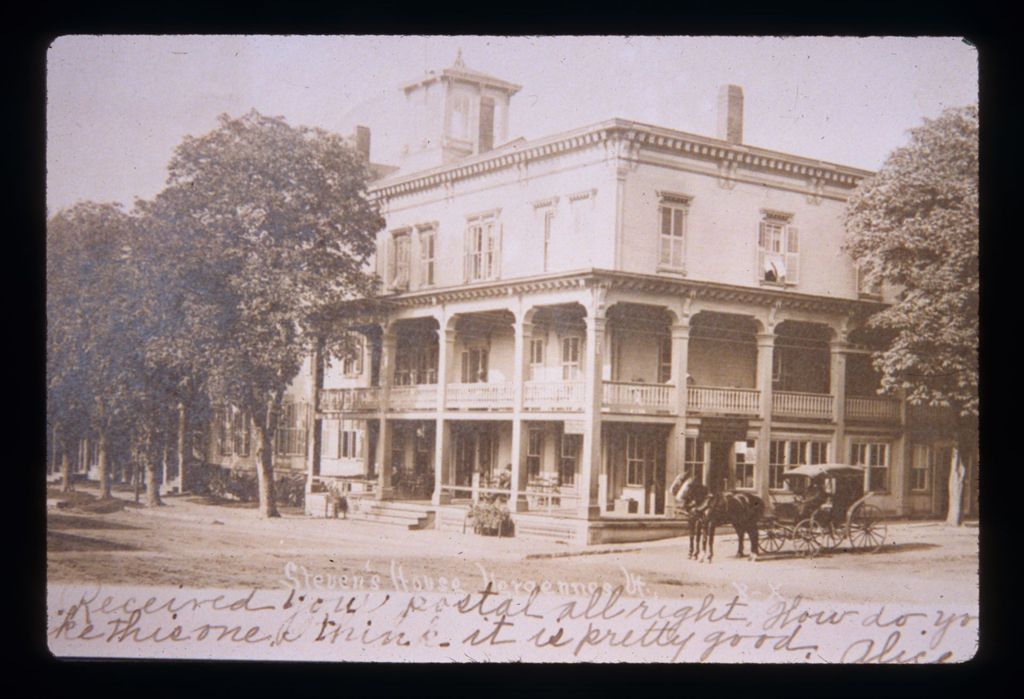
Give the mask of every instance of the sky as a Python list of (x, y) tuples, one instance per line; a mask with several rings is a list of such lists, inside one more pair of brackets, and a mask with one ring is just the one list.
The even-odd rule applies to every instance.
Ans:
[(373, 162), (395, 162), (400, 139), (400, 85), (452, 64), (459, 49), (467, 66), (523, 86), (512, 100), (508, 139), (541, 137), (617, 117), (715, 137), (718, 86), (739, 84), (744, 90), (744, 144), (871, 170), (880, 168), (889, 152), (906, 142), (907, 131), (946, 109), (978, 102), (977, 51), (958, 38), (601, 37), (347, 36), (317, 37), (257, 36), (64, 36), (52, 43), (47, 53), (47, 206), (50, 213), (81, 200), (124, 203), (154, 196), (165, 184), (167, 163), (183, 137), (213, 131), (219, 114), (238, 116), (254, 108), (265, 115), (284, 116), (291, 124), (319, 127), (348, 135), (357, 123), (371, 127)]

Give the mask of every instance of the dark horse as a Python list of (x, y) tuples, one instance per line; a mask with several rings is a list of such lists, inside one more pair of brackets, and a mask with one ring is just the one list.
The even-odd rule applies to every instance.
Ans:
[[(690, 558), (696, 558), (703, 553), (709, 563), (713, 560), (715, 530), (718, 524), (724, 523), (731, 524), (738, 534), (738, 556), (743, 557), (744, 537), (749, 535), (751, 547), (751, 560), (756, 560), (758, 553), (758, 523), (766, 509), (762, 499), (751, 494), (739, 492), (713, 493), (707, 487), (693, 479), (680, 475), (672, 484), (671, 491), (677, 501), (690, 518)], [(696, 551), (694, 545), (696, 539)]]

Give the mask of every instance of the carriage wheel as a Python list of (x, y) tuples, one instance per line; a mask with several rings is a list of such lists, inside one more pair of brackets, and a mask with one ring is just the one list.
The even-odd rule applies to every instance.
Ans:
[(776, 523), (772, 523), (764, 529), (759, 541), (759, 547), (762, 552), (769, 553), (777, 553), (782, 549), (787, 538), (787, 530), (782, 526)]
[(837, 550), (843, 542), (846, 533), (844, 528), (835, 526), (832, 522), (819, 525), (822, 527), (822, 537), (821, 542), (823, 550), (830, 551)]
[(795, 550), (800, 554), (806, 557), (813, 557), (821, 550), (825, 535), (825, 531), (823, 527), (815, 521), (811, 519), (807, 519), (797, 524), (793, 531), (793, 545)]
[(860, 505), (852, 514), (849, 526), (849, 536), (852, 546), (857, 549), (862, 549), (876, 552), (881, 549), (886, 540), (887, 526), (881, 515), (881, 511), (877, 507), (870, 505)]

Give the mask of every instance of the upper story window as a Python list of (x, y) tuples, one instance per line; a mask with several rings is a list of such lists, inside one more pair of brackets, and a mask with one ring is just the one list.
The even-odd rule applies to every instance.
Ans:
[(881, 295), (881, 284), (879, 279), (871, 279), (861, 265), (855, 265), (858, 295), (863, 295), (876, 297)]
[(341, 365), (343, 375), (349, 377), (358, 376), (362, 374), (363, 368), (364, 345), (362, 336), (353, 334), (350, 339), (351, 345), (348, 352), (342, 360)]
[(797, 284), (799, 279), (799, 233), (797, 228), (791, 224), (792, 214), (763, 210), (758, 235), (758, 268), (761, 282), (790, 285)]
[(542, 271), (547, 272), (551, 267), (552, 241), (555, 215), (559, 197), (555, 196), (533, 202), (535, 217), (541, 234), (542, 260), (543, 266)]
[(538, 380), (542, 378), (544, 364), (545, 362), (545, 340), (542, 338), (532, 338), (529, 343), (530, 369), (530, 380)]
[(574, 380), (580, 378), (580, 363), (581, 353), (580, 349), (581, 341), (580, 337), (573, 336), (562, 338), (562, 358), (563, 380)]
[(482, 153), (491, 150), (494, 145), (494, 127), (495, 103), (492, 98), (482, 97), (480, 103), (479, 129), (478, 138), (478, 152)]
[(397, 290), (408, 289), (410, 272), (411, 233), (410, 229), (401, 229), (392, 233), (387, 242), (388, 248), (386, 252), (387, 268), (385, 283), (388, 289)]
[(469, 218), (466, 232), (464, 265), (465, 279), (469, 282), (488, 280), (498, 278), (500, 264), (501, 228), (495, 213)]
[(436, 227), (432, 226), (418, 227), (419, 251), (419, 277), (418, 281), (420, 286), (431, 286), (435, 284), (435, 266), (437, 237), (436, 232)]
[(658, 374), (657, 379), (658, 383), (668, 383), (671, 381), (672, 363), (672, 341), (671, 337), (659, 337), (658, 354)]
[(461, 383), (486, 383), (488, 380), (488, 349), (484, 347), (472, 348), (462, 352), (461, 361)]
[(686, 226), (688, 210), (691, 197), (684, 195), (663, 192), (659, 192), (660, 201), (659, 212), (659, 269), (671, 271), (683, 271), (685, 267), (685, 256)]

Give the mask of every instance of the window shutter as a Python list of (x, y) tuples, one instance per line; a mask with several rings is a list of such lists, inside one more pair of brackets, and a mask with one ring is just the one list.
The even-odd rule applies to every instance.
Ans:
[(490, 351), (486, 348), (480, 349), (480, 368), (481, 376), (483, 377), (482, 382), (489, 382), (488, 355)]
[(501, 257), (503, 238), (503, 224), (499, 224), (497, 227), (497, 234), (494, 240), (493, 266), (490, 277), (494, 278), (501, 278)]
[(469, 354), (466, 350), (461, 353), (461, 383), (469, 383)]
[(389, 236), (386, 241), (385, 250), (386, 263), (385, 288), (392, 288), (394, 284), (396, 270), (395, 247), (393, 237)]
[(787, 226), (787, 233), (786, 275), (786, 283), (799, 284), (799, 264), (800, 260), (799, 251), (799, 232), (796, 226)]
[(472, 226), (467, 226), (464, 235), (464, 282), (469, 282), (471, 279), (472, 243)]
[(765, 280), (765, 252), (767, 244), (766, 223), (762, 220), (759, 224), (757, 262), (756, 276), (759, 281)]

